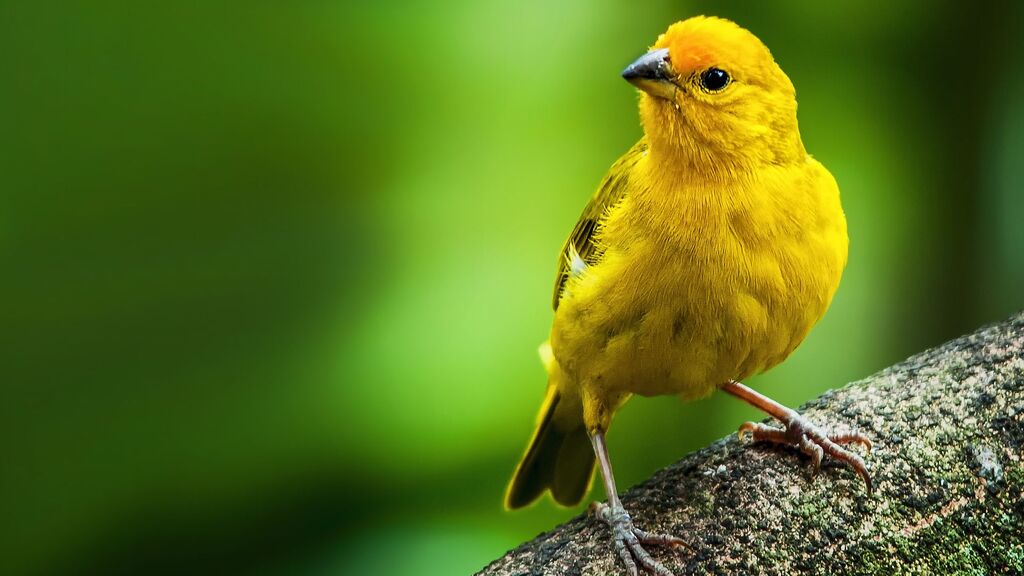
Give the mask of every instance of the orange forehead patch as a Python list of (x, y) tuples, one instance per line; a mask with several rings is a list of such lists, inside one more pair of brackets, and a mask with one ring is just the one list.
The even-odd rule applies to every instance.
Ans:
[(666, 32), (660, 35), (652, 49), (668, 48), (673, 68), (677, 73), (684, 75), (713, 66), (728, 66), (732, 68), (750, 68), (762, 65), (766, 54), (770, 62), (768, 50), (753, 34), (728, 20), (713, 17), (697, 16), (671, 25)]

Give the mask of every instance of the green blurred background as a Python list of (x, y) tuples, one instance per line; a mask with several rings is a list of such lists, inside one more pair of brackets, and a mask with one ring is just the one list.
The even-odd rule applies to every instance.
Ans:
[[(788, 362), (752, 384), (793, 405), (987, 322), (1003, 319), (1024, 304), (1024, 46), (1020, 3), (904, 2), (447, 2), (57, 2), (16, 0), (0, 3), (0, 556), (5, 574), (228, 573), (263, 574), (467, 574), (524, 540), (581, 511), (556, 508), (548, 501), (516, 514), (501, 510), (503, 487), (531, 431), (545, 381), (535, 350), (548, 331), (556, 252), (603, 172), (640, 134), (633, 90), (618, 75), (671, 22), (700, 12), (732, 17), (764, 39), (798, 88), (803, 141), (840, 181), (852, 239), (850, 265), (830, 313)], [(609, 441), (622, 487), (760, 415), (721, 395), (687, 406), (671, 398), (634, 400), (620, 415)]]

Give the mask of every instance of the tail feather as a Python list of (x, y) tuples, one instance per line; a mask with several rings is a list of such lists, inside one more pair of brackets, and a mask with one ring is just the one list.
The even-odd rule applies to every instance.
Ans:
[(590, 489), (595, 463), (595, 455), (588, 435), (582, 421), (580, 426), (564, 436), (555, 467), (555, 473), (550, 488), (555, 501), (566, 506), (574, 506), (580, 503)]
[(593, 473), (595, 459), (581, 415), (568, 414), (565, 408), (555, 416), (560, 404), (560, 395), (555, 386), (549, 386), (548, 394), (541, 409), (537, 427), (529, 446), (518, 466), (508, 488), (505, 505), (510, 509), (521, 508), (531, 503), (541, 496), (546, 490), (550, 490), (556, 502), (566, 506), (573, 506), (579, 503), (588, 491)]

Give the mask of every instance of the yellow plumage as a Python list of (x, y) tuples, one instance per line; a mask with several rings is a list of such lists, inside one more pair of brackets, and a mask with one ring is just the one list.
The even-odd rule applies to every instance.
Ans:
[[(571, 505), (583, 498), (594, 459), (579, 456), (580, 438), (607, 430), (615, 411), (632, 395), (676, 394), (688, 400), (705, 396), (724, 384), (765, 371), (787, 358), (824, 314), (839, 283), (847, 257), (847, 230), (836, 183), (828, 171), (805, 151), (797, 126), (795, 90), (766, 47), (751, 33), (724, 19), (697, 17), (675, 24), (657, 40), (650, 54), (663, 49), (665, 78), (639, 77), (629, 80), (641, 88), (640, 113), (646, 135), (611, 168), (562, 251), (555, 290), (555, 317), (550, 336), (549, 390), (536, 435), (510, 486), (506, 504), (521, 507), (555, 484), (558, 475), (575, 479), (570, 491), (563, 483), (553, 492), (557, 501)], [(571, 473), (557, 458), (562, 445), (574, 458)], [(723, 77), (711, 69), (727, 71), (726, 86), (715, 90)]]

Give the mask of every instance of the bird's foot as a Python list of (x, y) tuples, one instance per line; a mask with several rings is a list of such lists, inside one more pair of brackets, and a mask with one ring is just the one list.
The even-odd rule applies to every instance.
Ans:
[(871, 476), (863, 459), (856, 454), (843, 448), (843, 445), (860, 444), (870, 451), (872, 447), (871, 439), (858, 432), (853, 432), (838, 434), (827, 434), (818, 427), (796, 412), (791, 410), (789, 416), (783, 423), (785, 428), (779, 429), (761, 423), (747, 422), (740, 426), (738, 434), (742, 439), (743, 433), (749, 433), (755, 442), (762, 441), (793, 446), (797, 447), (804, 453), (811, 457), (816, 473), (819, 470), (824, 454), (851, 466), (858, 475), (865, 481), (868, 493), (872, 490)]
[(648, 573), (658, 576), (674, 576), (671, 572), (655, 559), (644, 549), (643, 545), (653, 545), (670, 547), (687, 546), (683, 540), (674, 536), (663, 534), (652, 534), (635, 527), (627, 511), (622, 506), (612, 506), (595, 501), (591, 507), (592, 513), (611, 528), (615, 551), (625, 565), (630, 576), (638, 576), (638, 566)]

